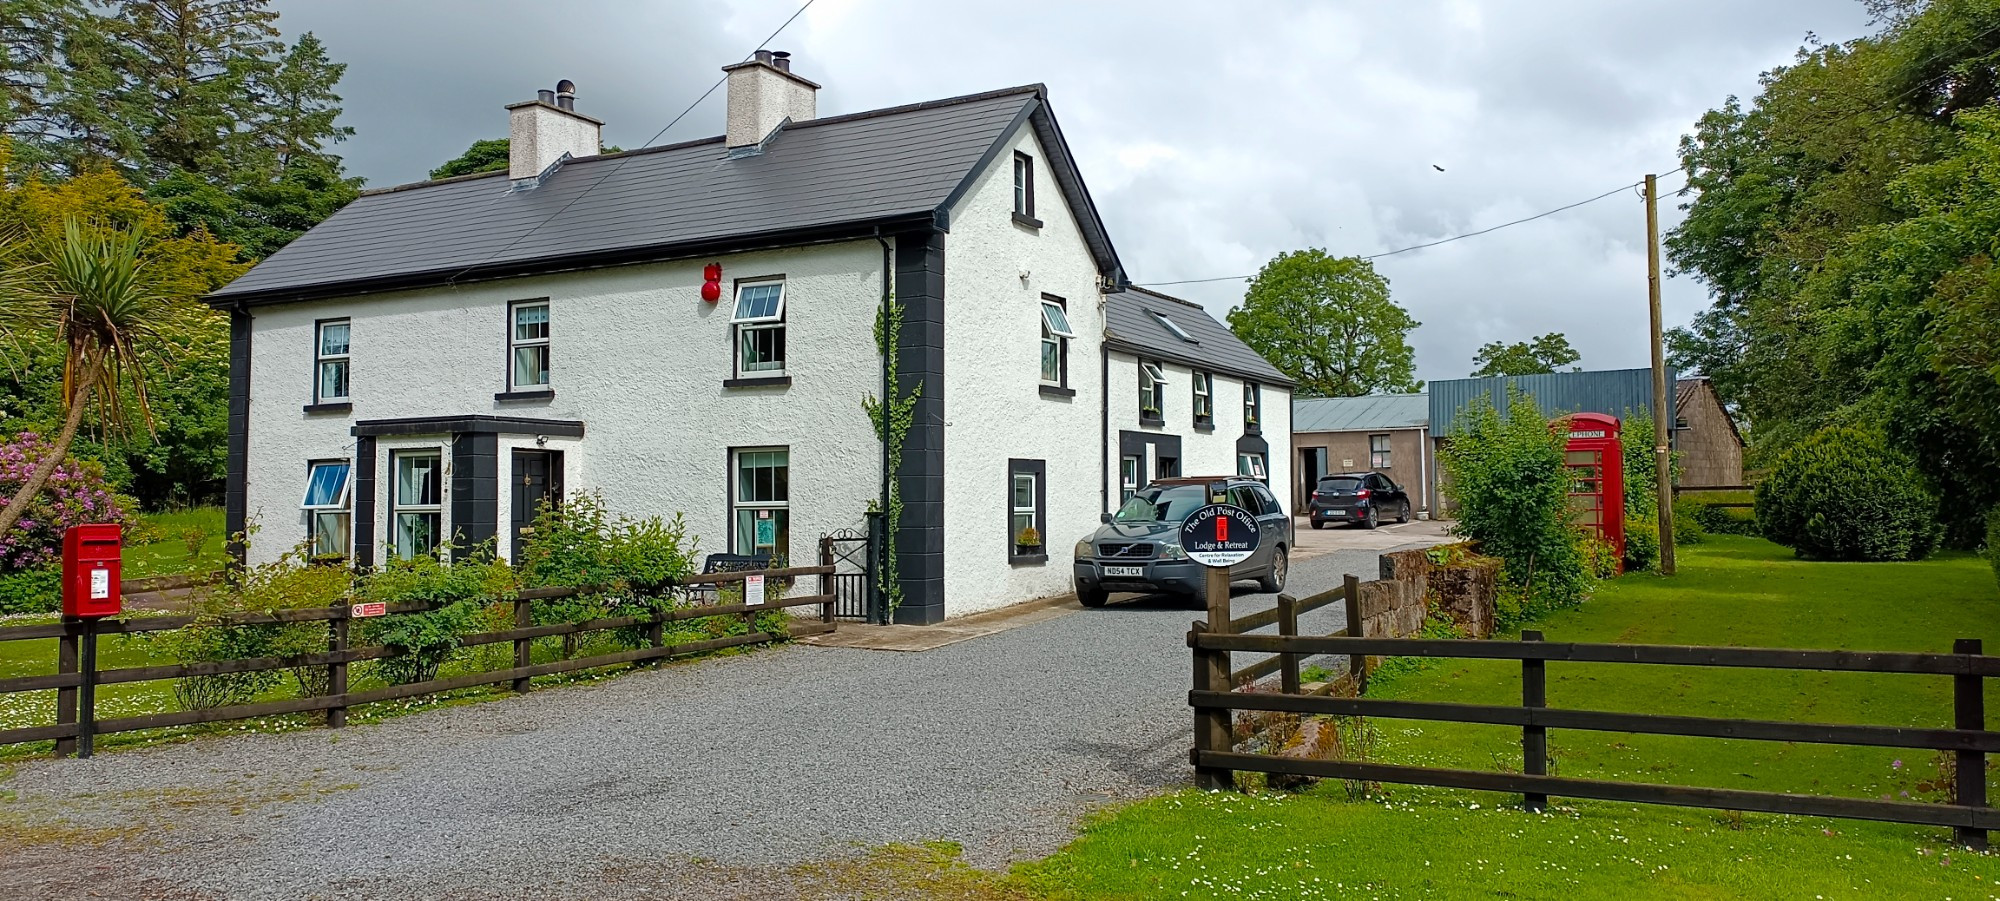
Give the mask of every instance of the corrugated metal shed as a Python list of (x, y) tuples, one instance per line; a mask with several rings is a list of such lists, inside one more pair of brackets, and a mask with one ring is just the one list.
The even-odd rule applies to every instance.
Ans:
[[(1428, 385), (1430, 399), (1429, 410), (1434, 434), (1443, 437), (1457, 432), (1457, 415), (1477, 398), (1490, 396), (1504, 417), (1507, 413), (1507, 389), (1509, 382), (1533, 398), (1545, 418), (1572, 412), (1595, 412), (1621, 417), (1652, 407), (1652, 378), (1650, 369), (1617, 370), (1432, 381)], [(1675, 410), (1670, 390), (1668, 417), (1672, 422)], [(1675, 381), (1676, 373), (1671, 367), (1666, 374), (1670, 385)]]
[(1298, 398), (1293, 401), (1293, 433), (1359, 431), (1375, 431), (1426, 427), (1430, 420), (1429, 394), (1423, 393), (1331, 398)]
[[(1151, 358), (1163, 359), (1274, 385), (1290, 386), (1294, 383), (1198, 304), (1138, 288), (1106, 295), (1106, 341), (1111, 347)], [(1163, 316), (1193, 340), (1183, 340), (1160, 320)]]
[(942, 217), (956, 192), (1019, 122), (1031, 122), (1051, 157), (1050, 176), (1076, 208), (1084, 236), (1108, 274), (1117, 275), (1116, 255), (1073, 168), (1038, 84), (1000, 91), (791, 124), (774, 135), (760, 154), (732, 157), (722, 137), (568, 161), (530, 189), (515, 188), (504, 171), (367, 193), (212, 295), (212, 303), (274, 301), (444, 282), (451, 278), (522, 274), (524, 270), (562, 268), (575, 259), (617, 255), (620, 261), (672, 257), (672, 251), (908, 217)]

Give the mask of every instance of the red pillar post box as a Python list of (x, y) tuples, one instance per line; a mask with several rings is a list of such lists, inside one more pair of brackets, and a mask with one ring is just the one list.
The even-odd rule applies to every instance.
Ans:
[(1578, 476), (1571, 490), (1570, 501), (1573, 521), (1612, 546), (1621, 566), (1625, 551), (1623, 463), (1620, 419), (1608, 415), (1593, 413), (1576, 413), (1558, 421), (1567, 431), (1565, 463)]
[(63, 612), (65, 616), (91, 618), (114, 616), (121, 612), (120, 580), (121, 568), (121, 527), (116, 524), (86, 524), (69, 528), (64, 537), (63, 572)]

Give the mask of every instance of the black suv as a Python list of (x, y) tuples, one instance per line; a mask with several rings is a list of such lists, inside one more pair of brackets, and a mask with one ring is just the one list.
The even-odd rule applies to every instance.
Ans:
[(1206, 587), (1206, 567), (1189, 559), (1179, 542), (1180, 525), (1192, 511), (1209, 503), (1209, 485), (1225, 482), (1229, 502), (1248, 510), (1259, 519), (1260, 546), (1249, 559), (1230, 568), (1231, 580), (1257, 579), (1261, 590), (1274, 593), (1283, 590), (1288, 572), (1288, 550), (1292, 543), (1291, 520), (1265, 485), (1252, 479), (1232, 476), (1201, 478), (1186, 477), (1157, 480), (1139, 491), (1114, 514), (1104, 514), (1102, 527), (1075, 546), (1073, 581), (1076, 594), (1085, 607), (1104, 606), (1111, 592), (1173, 593), (1200, 599)]
[(1309, 515), (1312, 528), (1321, 530), (1327, 523), (1340, 522), (1360, 523), (1364, 528), (1373, 529), (1384, 519), (1392, 517), (1398, 522), (1408, 522), (1411, 517), (1411, 505), (1407, 492), (1386, 476), (1374, 471), (1323, 475), (1310, 498)]

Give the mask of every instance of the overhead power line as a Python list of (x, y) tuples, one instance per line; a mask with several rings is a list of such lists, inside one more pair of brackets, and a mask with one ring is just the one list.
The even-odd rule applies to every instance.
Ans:
[[(1363, 260), (1373, 260), (1429, 248), (1491, 233), (1537, 220), (1599, 201), (1643, 185), (1642, 181), (1619, 186), (1598, 195), (1518, 219), (1478, 230), (1441, 239), (1359, 257)], [(1145, 283), (1139, 283), (1139, 287), (1160, 287), (1176, 285), (1246, 280), (1254, 276), (1244, 275)], [(1670, 175), (1682, 171), (1677, 168), (1665, 174)]]
[[(629, 155), (620, 158), (615, 165), (553, 213), (494, 253), (454, 274), (448, 282), (454, 281), (473, 269), (503, 255), (555, 219), (560, 217), (597, 187), (617, 174), (633, 158)], [(726, 82), (728, 77), (726, 73), (641, 145), (641, 149), (652, 146)], [(745, 56), (742, 61), (750, 60), (763, 50), (817, 1), (807, 0), (801, 6)]]

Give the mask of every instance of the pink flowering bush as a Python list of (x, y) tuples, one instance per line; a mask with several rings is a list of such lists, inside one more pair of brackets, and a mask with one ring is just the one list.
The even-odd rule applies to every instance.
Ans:
[[(106, 484), (101, 466), (71, 458), (60, 463), (16, 526), (0, 536), (0, 575), (40, 568), (60, 560), (64, 532), (71, 526), (88, 523), (130, 523), (124, 505)], [(0, 507), (8, 504), (36, 466), (54, 448), (33, 432), (24, 432), (0, 442)]]

